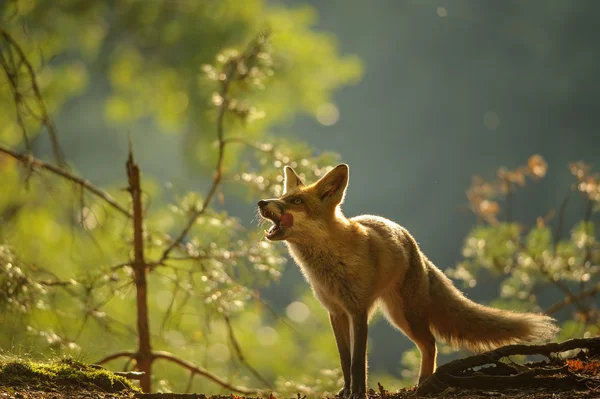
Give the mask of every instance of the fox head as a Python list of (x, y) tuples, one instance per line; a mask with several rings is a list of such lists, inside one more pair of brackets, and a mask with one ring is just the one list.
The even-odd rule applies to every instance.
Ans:
[(343, 202), (349, 178), (349, 167), (345, 164), (339, 164), (319, 180), (311, 185), (305, 185), (292, 168), (287, 165), (284, 169), (284, 191), (280, 198), (265, 199), (258, 201), (258, 207), (261, 217), (272, 222), (272, 226), (266, 233), (266, 239), (273, 241), (286, 240), (291, 242), (298, 241), (302, 238), (315, 233), (317, 229), (325, 228), (329, 222), (333, 221), (339, 211), (339, 205)]

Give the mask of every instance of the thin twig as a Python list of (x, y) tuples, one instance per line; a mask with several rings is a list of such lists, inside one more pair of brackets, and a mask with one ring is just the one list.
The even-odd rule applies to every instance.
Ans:
[[(549, 307), (545, 311), (546, 314), (550, 315), (567, 306), (573, 303), (573, 299), (569, 297), (565, 297), (562, 301), (560, 301)], [(574, 296), (575, 299), (580, 300), (593, 296), (600, 293), (600, 282), (597, 285), (581, 292), (578, 295)]]
[(228, 329), (228, 333), (230, 341), (239, 360), (252, 374), (266, 386), (272, 389), (272, 385), (253, 367), (248, 363), (235, 336), (231, 322), (228, 316), (224, 314), (224, 320), (226, 324)]
[(222, 179), (222, 166), (225, 152), (224, 129), (224, 116), (229, 103), (228, 94), (231, 80), (236, 69), (236, 63), (230, 61), (224, 73), (224, 79), (221, 80), (221, 85), (219, 93), (221, 100), (218, 110), (216, 125), (218, 145), (218, 155), (213, 180), (210, 188), (200, 208), (195, 211), (189, 219), (186, 225), (177, 237), (163, 252), (160, 259), (157, 263), (162, 263), (166, 260), (173, 249), (181, 243), (201, 215), (206, 211), (212, 200)]
[(25, 66), (29, 75), (34, 93), (41, 111), (41, 121), (46, 127), (48, 131), (54, 155), (58, 165), (62, 167), (66, 166), (64, 155), (59, 143), (56, 131), (50, 118), (36, 78), (36, 74), (31, 64), (28, 60), (24, 52), (20, 46), (16, 41), (7, 31), (0, 27), (0, 33), (4, 38), (17, 52), (22, 62)]
[(125, 357), (129, 359), (135, 359), (136, 355), (136, 352), (132, 351), (120, 351), (122, 352), (117, 352), (107, 356), (98, 361), (93, 364), (96, 364), (101, 365), (113, 360)]
[(554, 234), (554, 242), (553, 251), (555, 255), (556, 253), (558, 244), (561, 236), (564, 223), (565, 211), (572, 193), (574, 189), (574, 186), (570, 186), (568, 190), (566, 195), (561, 203), (558, 214), (558, 220), (556, 228)]
[(258, 390), (235, 386), (206, 370), (187, 361), (179, 358), (169, 352), (161, 351), (155, 351), (153, 354), (153, 360), (163, 359), (172, 362), (190, 371), (191, 373), (200, 375), (205, 377), (217, 384), (231, 391), (246, 394), (254, 394)]
[(291, 325), (284, 319), (265, 301), (256, 293), (252, 291), (250, 291), (250, 296), (251, 296), (260, 303), (260, 305), (265, 307), (272, 315), (275, 319), (276, 321), (280, 321), (287, 327), (292, 331), (299, 334), (298, 330)]
[[(549, 281), (560, 289), (578, 309), (582, 314), (587, 315), (589, 311), (573, 293), (567, 284), (563, 281), (559, 279), (555, 279), (546, 268), (542, 259), (542, 263), (535, 262), (539, 270)], [(522, 242), (519, 241), (519, 246), (522, 251), (527, 252), (527, 249)]]
[(29, 155), (19, 153), (0, 144), (0, 152), (8, 155), (27, 166), (36, 166), (62, 177), (86, 189), (107, 203), (122, 214), (129, 218), (133, 218), (133, 214), (128, 210), (122, 206), (111, 196), (103, 190), (95, 186), (85, 179), (75, 175), (69, 171), (55, 165), (46, 162)]
[[(13, 99), (15, 106), (16, 116), (16, 120), (22, 135), (25, 143), (25, 147), (28, 152), (31, 151), (31, 143), (29, 139), (23, 118), (20, 107), (22, 99), (22, 95), (20, 93), (18, 89), (18, 73), (15, 72), (15, 74), (11, 73), (9, 66), (1, 51), (0, 53), (0, 63), (5, 72), (10, 87), (13, 94)], [(9, 47), (8, 50), (9, 54), (12, 61), (12, 53)]]

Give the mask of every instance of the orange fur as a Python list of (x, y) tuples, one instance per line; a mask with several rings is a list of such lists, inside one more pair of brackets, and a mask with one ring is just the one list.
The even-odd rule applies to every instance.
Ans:
[(374, 312), (380, 307), (389, 321), (408, 336), (417, 346), (421, 353), (420, 382), (434, 372), (436, 360), (435, 336), (456, 346), (478, 351), (516, 342), (549, 340), (557, 331), (554, 320), (542, 314), (514, 312), (496, 309), (477, 304), (466, 298), (452, 283), (421, 251), (417, 243), (407, 230), (395, 223), (382, 217), (369, 215), (346, 218), (341, 210), (349, 177), (348, 165), (340, 164), (315, 183), (307, 186), (302, 183), (291, 167), (285, 167), (285, 192), (280, 198), (259, 201), (260, 214), (276, 222), (282, 213), (291, 213), (295, 219), (291, 228), (281, 228), (269, 239), (285, 241), (291, 255), (299, 266), (317, 298), (328, 311), (339, 352), (345, 383), (339, 395), (365, 398), (367, 377), (366, 346), (368, 322)]

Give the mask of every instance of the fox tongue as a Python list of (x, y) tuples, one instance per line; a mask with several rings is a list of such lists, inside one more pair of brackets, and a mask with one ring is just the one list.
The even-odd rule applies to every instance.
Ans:
[(280, 220), (280, 224), (285, 228), (293, 226), (294, 220), (293, 215), (288, 213), (285, 213), (281, 215)]

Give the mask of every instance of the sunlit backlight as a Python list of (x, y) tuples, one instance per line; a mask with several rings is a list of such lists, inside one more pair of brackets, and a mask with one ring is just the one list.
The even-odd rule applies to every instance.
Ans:
[(287, 316), (292, 320), (298, 323), (302, 323), (310, 316), (310, 311), (308, 307), (302, 302), (296, 301), (287, 306), (286, 311)]
[(329, 126), (333, 125), (339, 121), (340, 115), (337, 106), (331, 103), (326, 103), (319, 106), (316, 111), (316, 117), (319, 123), (325, 126)]
[(499, 127), (500, 121), (499, 117), (497, 113), (493, 111), (488, 111), (484, 113), (483, 120), (484, 125), (490, 130), (495, 130)]
[(257, 330), (257, 339), (260, 344), (264, 346), (270, 346), (275, 344), (278, 340), (278, 333), (272, 328), (267, 326), (263, 326)]
[(437, 16), (438, 15), (440, 17), (447, 17), (448, 13), (446, 8), (441, 6), (436, 9)]

